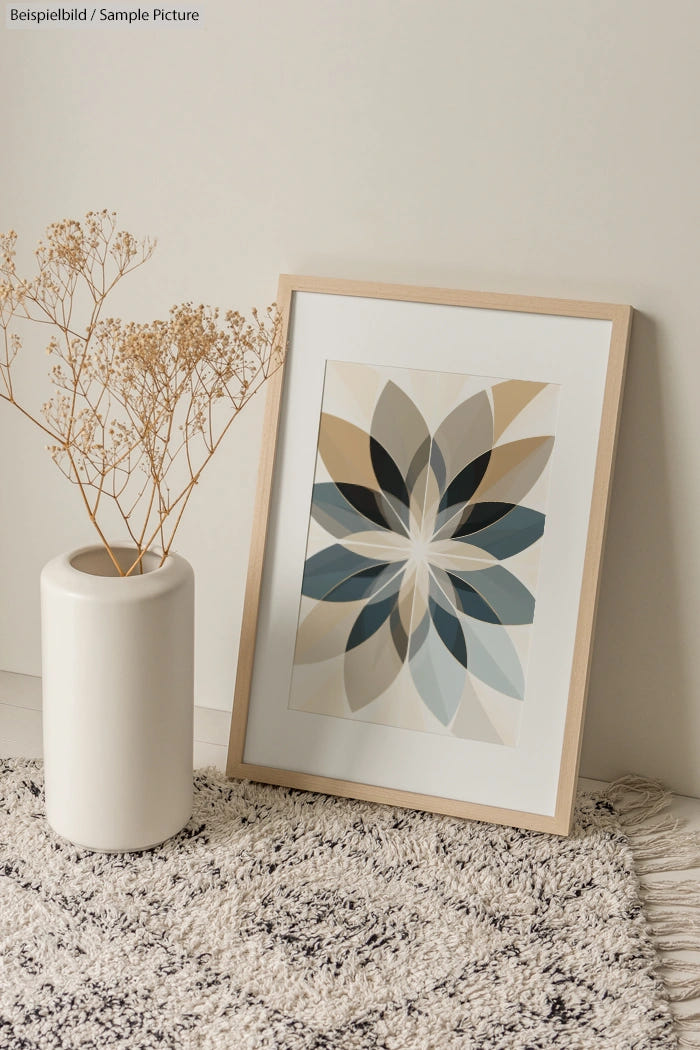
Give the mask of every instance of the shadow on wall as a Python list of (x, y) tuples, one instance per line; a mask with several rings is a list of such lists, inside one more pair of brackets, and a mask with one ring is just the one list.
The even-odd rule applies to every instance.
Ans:
[(607, 780), (629, 772), (658, 777), (678, 793), (700, 795), (700, 772), (697, 768), (688, 709), (692, 695), (684, 661), (679, 596), (680, 557), (675, 550), (663, 395), (660, 334), (657, 324), (647, 315), (635, 312), (601, 582), (580, 774)]

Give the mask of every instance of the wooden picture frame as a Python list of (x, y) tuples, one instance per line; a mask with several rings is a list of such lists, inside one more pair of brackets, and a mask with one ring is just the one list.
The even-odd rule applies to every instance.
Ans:
[(632, 312), (628, 306), (284, 275), (280, 279), (278, 302), (284, 318), (287, 359), (269, 387), (227, 766), (229, 776), (562, 834), (569, 832), (575, 791), (605, 526)]

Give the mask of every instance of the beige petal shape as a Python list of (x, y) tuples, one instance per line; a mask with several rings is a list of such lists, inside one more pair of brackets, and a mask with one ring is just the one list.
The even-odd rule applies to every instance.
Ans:
[(343, 547), (356, 553), (381, 560), (394, 561), (408, 558), (411, 548), (410, 539), (405, 535), (385, 531), (369, 530), (365, 532), (354, 533), (343, 539)]
[(429, 470), (426, 482), (420, 532), (421, 537), (427, 542), (433, 535), (436, 516), (438, 512), (438, 508), (440, 501), (442, 495), (439, 488), (438, 482), (432, 470)]
[(410, 514), (410, 530), (413, 535), (420, 535), (423, 529), (426, 497), (426, 491), (429, 475), (433, 474), (427, 465), (419, 474), (416, 480), (411, 493), (409, 510)]
[(350, 708), (354, 711), (360, 710), (386, 690), (398, 675), (403, 665), (397, 653), (391, 637), (389, 621), (387, 619), (373, 635), (360, 645), (346, 653), (344, 664), (344, 681), (346, 694)]
[(373, 701), (371, 705), (355, 715), (356, 719), (365, 720), (377, 724), (423, 732), (439, 733), (445, 735), (449, 733), (431, 714), (417, 692), (411, 679), (405, 680), (405, 668), (381, 697)]
[(522, 410), (540, 392), (549, 384), (519, 380), (510, 380), (495, 385), (492, 389), (494, 422), (493, 427), (494, 442), (497, 442), (501, 435), (514, 419)]
[(289, 704), (290, 709), (342, 718), (347, 718), (349, 714), (342, 685), (343, 657), (339, 657), (321, 667), (296, 665), (293, 673)]
[(431, 576), (428, 564), (424, 561), (420, 561), (416, 567), (415, 587), (416, 593), (422, 595), (427, 599), (429, 593)]
[(523, 708), (522, 702), (511, 698), (478, 682), (478, 695), (480, 704), (505, 746), (513, 747), (517, 745), (519, 731)]
[(446, 573), (440, 571), (440, 567), (433, 565), (431, 568), (432, 598), (438, 602), (443, 608), (452, 613), (458, 608), (457, 598), (454, 586)]
[(326, 375), (324, 387), (324, 403), (332, 410), (334, 406), (342, 404), (348, 407), (356, 406), (359, 412), (351, 412), (357, 418), (370, 420), (375, 403), (385, 380), (375, 368), (367, 365), (350, 362), (328, 361), (326, 365)]
[(504, 744), (503, 738), (494, 725), (482, 705), (470, 675), (466, 675), (464, 692), (455, 718), (450, 727), (452, 734), (463, 739), (475, 740), (493, 744)]
[(543, 435), (511, 442), (494, 448), (485, 475), (471, 502), (501, 502), (518, 504), (532, 487), (541, 474), (549, 459), (554, 443), (554, 437), (550, 435)]
[(318, 602), (299, 625), (294, 660), (295, 664), (317, 663), (339, 655), (345, 651), (347, 639), (353, 625), (364, 605), (364, 601), (348, 602)]
[(415, 585), (416, 570), (414, 565), (407, 568), (403, 578), (398, 600), (398, 611), (405, 634), (410, 637)]
[(338, 483), (361, 485), (374, 490), (379, 489), (372, 466), (368, 434), (364, 430), (341, 418), (324, 412), (321, 417), (318, 446), (319, 453), (332, 479)]
[(486, 551), (467, 543), (451, 539), (446, 539), (431, 543), (427, 555), (430, 562), (435, 564), (444, 569), (452, 568), (462, 571), (478, 571), (489, 567), (497, 563), (498, 559)]

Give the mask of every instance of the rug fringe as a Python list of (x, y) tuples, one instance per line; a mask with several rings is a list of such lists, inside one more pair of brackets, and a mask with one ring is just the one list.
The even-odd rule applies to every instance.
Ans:
[[(604, 789), (604, 795), (614, 806), (625, 828), (634, 857), (636, 870), (643, 874), (652, 874), (697, 867), (700, 863), (700, 832), (681, 831), (682, 823), (668, 812), (673, 797), (659, 781), (632, 775), (617, 780)], [(676, 903), (685, 903), (685, 897), (676, 898)], [(694, 884), (700, 893), (700, 884)]]
[(697, 1027), (700, 1020), (700, 1012), (694, 1012), (675, 1018), (675, 1024), (679, 1047), (683, 1050), (698, 1050), (700, 1047), (700, 1037), (692, 1031), (697, 1031)]
[(673, 959), (664, 959), (661, 964), (664, 974), (664, 981), (671, 1001), (680, 1002), (697, 997), (700, 982), (700, 963), (690, 962)]
[[(626, 832), (638, 875), (653, 875), (700, 866), (700, 832), (684, 831), (683, 822), (670, 815), (672, 795), (659, 781), (631, 775), (615, 781), (604, 790), (604, 794), (614, 807)], [(639, 887), (645, 905), (656, 949), (666, 952), (688, 950), (697, 952), (700, 942), (700, 881), (686, 878), (675, 881), (668, 879)], [(675, 1003), (700, 998), (700, 962), (683, 960), (667, 956), (660, 960), (660, 968), (669, 1001)], [(679, 1046), (685, 1050), (700, 1050), (700, 1036), (696, 1034), (700, 1020), (700, 1011), (681, 1014), (674, 1010), (673, 1014)]]
[(652, 904), (661, 906), (678, 904), (680, 898), (686, 905), (700, 906), (700, 883), (694, 880), (685, 879), (680, 881), (670, 880), (656, 881), (645, 889), (646, 898)]
[(673, 796), (659, 781), (635, 775), (627, 775), (609, 784), (604, 791), (605, 796), (613, 801), (619, 814), (625, 817), (624, 823), (627, 828), (646, 822), (650, 817), (669, 808)]

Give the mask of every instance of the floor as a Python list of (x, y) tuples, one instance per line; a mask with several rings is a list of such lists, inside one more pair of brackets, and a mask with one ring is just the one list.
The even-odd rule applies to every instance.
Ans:
[[(42, 758), (41, 729), (41, 680), (37, 678), (0, 671), (0, 755), (8, 757)], [(194, 768), (213, 766), (221, 770), (225, 768), (230, 713), (196, 706), (194, 721), (194, 741), (193, 762)], [(691, 831), (700, 832), (700, 799), (673, 796), (672, 813)], [(700, 1047), (700, 999), (690, 999), (674, 1008), (676, 1014), (683, 1016), (697, 1015), (683, 1035), (689, 1040), (685, 1045)], [(642, 887), (652, 885), (660, 879), (678, 881), (692, 879), (700, 888), (700, 863), (696, 869), (664, 872), (662, 876), (643, 876)], [(697, 951), (679, 951), (672, 953), (675, 958), (696, 963), (700, 960), (700, 915), (689, 927), (689, 932), (697, 943)], [(600, 782), (581, 779), (581, 787), (596, 787)]]

